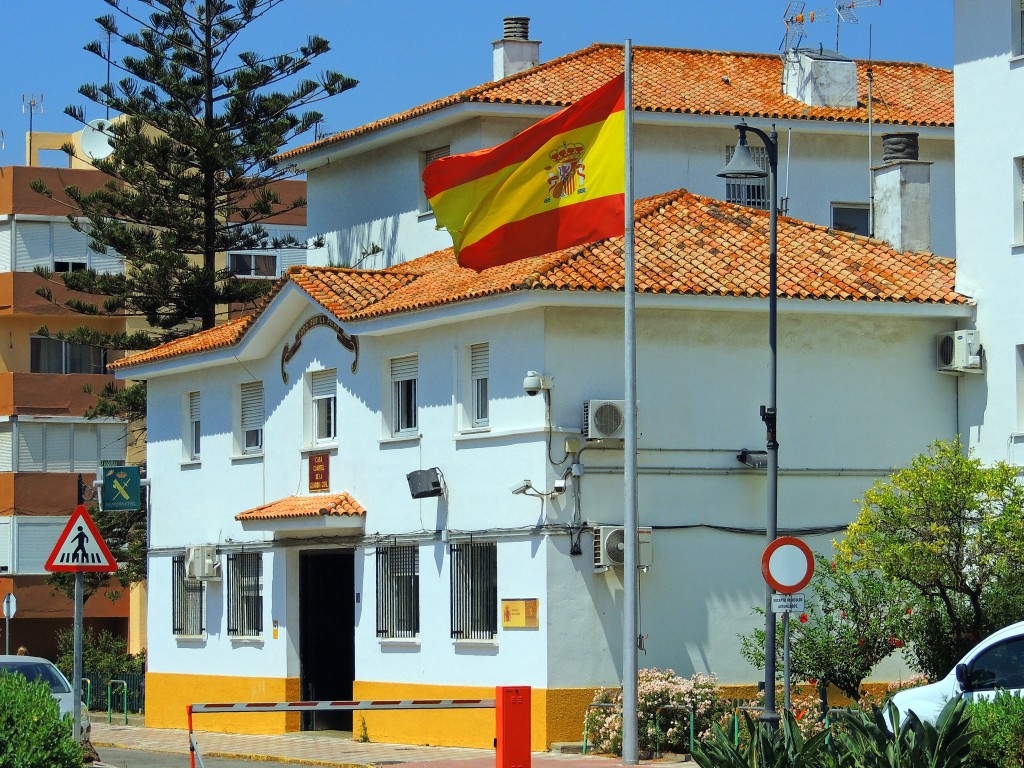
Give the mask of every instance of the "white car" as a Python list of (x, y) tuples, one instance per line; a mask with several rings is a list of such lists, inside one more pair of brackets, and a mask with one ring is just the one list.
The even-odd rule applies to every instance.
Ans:
[[(21, 655), (0, 655), (0, 672), (19, 674), (31, 681), (41, 679), (46, 682), (58, 703), (61, 716), (67, 714), (73, 716), (73, 691), (72, 686), (58, 668), (51, 662), (45, 658)], [(81, 709), (81, 733), (86, 736), (92, 731), (87, 708), (83, 702)]]
[(907, 712), (912, 711), (923, 721), (934, 723), (945, 704), (956, 697), (969, 700), (990, 699), (1003, 690), (1020, 696), (1024, 691), (1024, 620), (999, 630), (986, 638), (968, 652), (943, 679), (935, 683), (902, 691), (893, 696), (892, 701), (898, 709), (901, 722)]

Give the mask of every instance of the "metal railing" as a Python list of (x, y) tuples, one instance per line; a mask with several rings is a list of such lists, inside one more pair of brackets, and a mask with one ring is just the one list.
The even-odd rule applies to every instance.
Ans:
[(655, 716), (655, 758), (661, 758), (661, 738), (660, 716), (662, 711), (681, 711), (688, 713), (689, 735), (689, 754), (692, 755), (695, 742), (695, 713), (692, 705), (681, 706), (673, 705), (664, 705), (656, 709)]
[[(145, 673), (122, 673), (114, 677), (88, 672), (83, 676), (83, 699), (90, 711), (123, 710), (132, 714), (140, 714), (144, 712), (145, 688)], [(116, 688), (110, 685), (116, 681)]]

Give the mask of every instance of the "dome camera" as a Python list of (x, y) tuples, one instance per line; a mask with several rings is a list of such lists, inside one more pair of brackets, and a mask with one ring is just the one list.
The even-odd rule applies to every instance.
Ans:
[(550, 390), (552, 383), (550, 377), (541, 374), (535, 371), (529, 371), (523, 381), (523, 388), (526, 394), (533, 397), (543, 390)]

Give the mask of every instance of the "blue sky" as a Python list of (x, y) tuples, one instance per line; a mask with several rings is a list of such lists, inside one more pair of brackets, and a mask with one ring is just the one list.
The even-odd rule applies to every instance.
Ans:
[[(459, 2), (452, 0), (286, 0), (255, 26), (244, 47), (264, 53), (288, 52), (314, 32), (330, 40), (333, 50), (317, 62), (361, 81), (357, 88), (321, 104), (328, 130), (342, 131), (490, 80), (492, 42), (501, 36), (504, 16), (529, 16), (531, 39), (542, 41), (541, 56), (544, 62), (596, 42), (620, 43), (629, 37), (633, 44), (776, 53), (786, 33), (784, 19), (790, 0), (677, 0), (673, 3), (630, 0), (518, 0)], [(62, 113), (67, 104), (82, 104), (88, 118), (104, 117), (104, 113), (76, 93), (83, 82), (102, 82), (107, 75), (103, 61), (82, 49), (100, 33), (93, 19), (111, 10), (102, 0), (3, 0), (7, 70), (0, 83), (0, 128), (6, 137), (0, 165), (23, 164), (29, 116), (22, 108), (23, 97), (42, 96), (42, 110), (31, 117), (36, 131), (73, 131), (80, 127)], [(883, 0), (880, 6), (857, 7), (858, 24), (839, 24), (839, 51), (854, 58), (867, 58), (870, 50), (875, 60), (915, 61), (943, 67), (952, 67), (952, 2), (948, 0)], [(806, 0), (805, 11), (824, 10), (831, 19), (805, 24), (806, 44), (835, 47), (837, 27), (833, 0)], [(42, 161), (46, 164), (63, 164), (60, 155)], [(129, 5), (143, 6), (136, 0), (121, 0)]]

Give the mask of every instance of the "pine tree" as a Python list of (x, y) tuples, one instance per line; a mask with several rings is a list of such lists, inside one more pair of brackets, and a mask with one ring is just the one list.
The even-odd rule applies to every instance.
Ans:
[[(300, 74), (331, 49), (327, 40), (313, 35), (295, 52), (268, 56), (238, 49), (247, 29), (285, 0), (136, 0), (104, 0), (115, 12), (96, 19), (110, 46), (94, 41), (85, 47), (121, 74), (104, 85), (86, 84), (78, 90), (84, 97), (122, 116), (108, 124), (112, 154), (92, 164), (111, 179), (93, 192), (70, 186), (64, 190), (74, 207), (69, 216), (72, 226), (90, 236), (94, 250), (117, 253), (124, 261), (124, 274), (98, 274), (89, 269), (60, 275), (69, 288), (102, 297), (95, 306), (80, 302), (71, 306), (82, 313), (117, 313), (146, 319), (147, 331), (108, 337), (84, 328), (60, 335), (67, 340), (125, 350), (139, 350), (216, 323), (218, 306), (249, 305), (267, 290), (266, 282), (240, 280), (215, 262), (218, 253), (295, 244), (269, 241), (260, 222), (305, 205), (305, 198), (283, 199), (274, 187), (277, 181), (295, 176), (295, 170), (277, 164), (275, 157), (293, 140), (313, 129), (323, 117), (307, 106), (356, 86), (356, 81), (332, 70), (307, 79)], [(112, 387), (101, 395), (97, 415), (138, 416), (139, 393), (115, 395)], [(85, 124), (84, 108), (73, 105), (65, 113)], [(125, 48), (130, 52), (118, 57), (110, 51)], [(148, 17), (137, 13), (140, 6), (148, 6)], [(36, 191), (53, 194), (37, 181)]]

